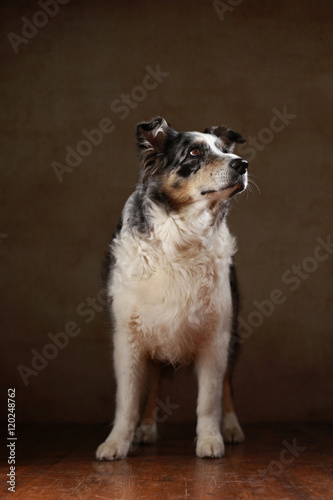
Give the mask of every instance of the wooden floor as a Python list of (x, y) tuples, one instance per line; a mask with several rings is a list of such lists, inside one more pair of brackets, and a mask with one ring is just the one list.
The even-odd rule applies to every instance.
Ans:
[(332, 426), (245, 426), (246, 440), (242, 445), (227, 445), (225, 458), (219, 459), (200, 459), (195, 457), (194, 426), (166, 426), (162, 431), (162, 436), (156, 445), (146, 445), (136, 450), (134, 455), (123, 461), (98, 463), (94, 458), (95, 449), (108, 433), (107, 426), (58, 426), (18, 428), (17, 435), (16, 493), (7, 492), (6, 474), (10, 471), (6, 458), (1, 467), (1, 498), (30, 499), (148, 499), (296, 499), (333, 499), (333, 476), (332, 461), (333, 443)]

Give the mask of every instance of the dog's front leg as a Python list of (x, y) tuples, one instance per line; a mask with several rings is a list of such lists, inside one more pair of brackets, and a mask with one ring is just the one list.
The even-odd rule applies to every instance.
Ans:
[(96, 457), (100, 460), (113, 460), (122, 459), (127, 456), (139, 418), (140, 395), (143, 381), (146, 371), (146, 361), (144, 353), (138, 349), (137, 345), (128, 341), (127, 335), (123, 332), (116, 332), (114, 339), (114, 362), (117, 385), (116, 412), (114, 426), (110, 434), (105, 441), (98, 448), (96, 452)]
[(199, 353), (196, 363), (196, 368), (198, 379), (197, 425), (197, 438), (196, 453), (198, 457), (209, 457), (216, 458), (224, 455), (224, 444), (220, 429), (221, 417), (221, 401), (223, 376), (226, 369), (227, 359), (227, 355), (221, 347), (215, 345)]

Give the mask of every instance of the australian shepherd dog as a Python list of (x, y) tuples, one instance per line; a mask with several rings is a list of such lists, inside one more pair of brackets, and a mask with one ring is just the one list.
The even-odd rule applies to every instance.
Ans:
[[(136, 134), (141, 164), (141, 175), (136, 189), (126, 202), (109, 250), (106, 290), (113, 325), (114, 363), (117, 385), (115, 424), (109, 436), (98, 448), (96, 454), (99, 460), (125, 459), (135, 438), (145, 442), (154, 442), (157, 438), (155, 401), (158, 393), (159, 365), (168, 364), (175, 365), (193, 363), (198, 380), (196, 453), (198, 457), (221, 457), (224, 453), (224, 442), (241, 442), (244, 436), (233, 407), (231, 377), (237, 343), (238, 294), (233, 258), (236, 251), (235, 239), (228, 230), (226, 217), (232, 198), (247, 187), (247, 161), (232, 153), (236, 143), (246, 142), (241, 135), (223, 125), (208, 128), (203, 132), (177, 132), (160, 116), (151, 121), (139, 123)], [(140, 416), (141, 395), (148, 379), (150, 379), (150, 393), (146, 398), (146, 408)]]

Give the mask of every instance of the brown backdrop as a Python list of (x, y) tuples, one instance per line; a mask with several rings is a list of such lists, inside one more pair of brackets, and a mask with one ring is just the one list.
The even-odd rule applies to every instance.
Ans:
[[(333, 418), (332, 310), (331, 180), (332, 110), (332, 1), (319, 0), (315, 2), (211, 1), (72, 1), (42, 2), (1, 2), (2, 31), (1, 38), (2, 197), (0, 247), (2, 268), (1, 393), (5, 401), (8, 386), (17, 388), (17, 417), (23, 421), (60, 421), (99, 422), (111, 419), (114, 397), (114, 381), (110, 364), (108, 323), (98, 300), (101, 286), (100, 270), (103, 256), (123, 205), (139, 177), (134, 136), (136, 123), (161, 114), (179, 130), (200, 130), (209, 125), (226, 123), (249, 139), (239, 152), (250, 161), (251, 177), (260, 186), (239, 197), (229, 218), (231, 229), (237, 235), (239, 251), (236, 258), (243, 300), (242, 318), (243, 330), (242, 353), (235, 378), (236, 404), (242, 421), (328, 421)], [(192, 421), (195, 417), (196, 383), (189, 370), (180, 371), (164, 381), (162, 399), (179, 406), (171, 411), (170, 421)]]

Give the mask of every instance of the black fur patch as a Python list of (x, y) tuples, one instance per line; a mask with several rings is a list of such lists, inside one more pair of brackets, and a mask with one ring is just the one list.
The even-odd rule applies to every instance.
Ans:
[(112, 247), (112, 242), (117, 236), (120, 232), (122, 228), (123, 222), (123, 214), (121, 214), (118, 224), (114, 233), (111, 240), (111, 244), (105, 254), (104, 260), (102, 264), (102, 282), (105, 289), (109, 281), (110, 274), (115, 263), (115, 259), (111, 249)]
[(182, 177), (184, 178), (188, 178), (190, 175), (195, 173), (199, 170), (201, 166), (200, 164), (195, 166), (193, 164), (189, 163), (185, 164), (184, 164), (177, 170), (177, 174)]
[(238, 330), (238, 318), (240, 302), (237, 277), (236, 270), (234, 264), (231, 264), (230, 269), (230, 275), (229, 275), (232, 298), (233, 315), (232, 318), (232, 326), (231, 337), (229, 345), (229, 364), (231, 373), (237, 358), (239, 351), (240, 341)]
[(150, 200), (151, 200), (155, 203), (161, 206), (168, 214), (172, 212), (177, 212), (179, 207), (178, 206), (165, 192), (163, 192), (161, 187), (156, 184), (149, 191), (148, 195)]

